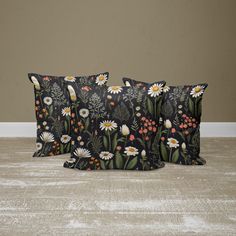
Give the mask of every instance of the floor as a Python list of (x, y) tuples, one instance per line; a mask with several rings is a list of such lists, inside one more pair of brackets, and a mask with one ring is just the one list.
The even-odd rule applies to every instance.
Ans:
[(219, 139), (202, 139), (202, 156), (207, 159), (207, 166), (182, 166), (167, 163), (165, 168), (155, 171), (146, 172), (126, 171), (79, 171), (63, 168), (62, 166), (68, 155), (45, 158), (31, 158), (35, 144), (33, 139), (21, 139), (0, 139), (0, 235), (82, 235), (119, 235), (182, 235), (236, 235), (236, 139), (231, 138)]

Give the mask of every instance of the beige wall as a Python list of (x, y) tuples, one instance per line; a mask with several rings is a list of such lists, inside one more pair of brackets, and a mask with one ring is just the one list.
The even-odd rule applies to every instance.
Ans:
[(236, 121), (236, 88), (236, 1), (222, 0), (174, 0), (170, 1), (166, 0), (87, 0), (81, 1), (77, 0), (20, 0), (0, 0), (0, 121), (34, 121), (33, 87), (27, 78), (27, 72), (35, 72), (60, 75), (73, 74), (78, 75), (109, 71), (111, 75), (110, 84), (121, 84), (122, 75), (145, 81), (155, 81), (164, 79), (171, 85), (189, 84), (203, 82), (209, 82), (209, 87), (204, 98), (203, 121)]

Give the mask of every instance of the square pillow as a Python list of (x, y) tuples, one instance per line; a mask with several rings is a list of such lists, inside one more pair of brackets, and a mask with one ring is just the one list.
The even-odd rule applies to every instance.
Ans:
[[(202, 107), (202, 97), (204, 92), (208, 85), (205, 82), (204, 84), (180, 86), (165, 86), (163, 90), (163, 95), (161, 111), (161, 118), (163, 121), (162, 130), (159, 147), (160, 146), (161, 159), (164, 161), (180, 164), (191, 165), (191, 164), (202, 165), (206, 163), (205, 159), (199, 156), (200, 152), (200, 127)], [(123, 78), (123, 82), (128, 86), (136, 86), (140, 88), (149, 86), (148, 83), (133, 80), (127, 78)]]
[(64, 163), (64, 167), (75, 168), (82, 170), (118, 169), (131, 170), (153, 170), (164, 166), (160, 159), (160, 155), (156, 140), (160, 139), (161, 132), (161, 128), (159, 124), (160, 110), (163, 86), (166, 84), (163, 80), (162, 82), (151, 84), (146, 88), (111, 86), (109, 88), (88, 86), (86, 93), (74, 86), (68, 86), (68, 90), (71, 98), (71, 105), (73, 130), (71, 133), (72, 140), (71, 159)]
[(62, 154), (70, 152), (71, 145), (70, 143), (71, 137), (70, 132), (71, 128), (70, 121), (71, 116), (69, 96), (66, 88), (66, 84), (75, 84), (81, 87), (86, 89), (86, 86), (94, 85), (103, 86), (105, 85), (108, 79), (109, 74), (107, 73), (98, 74), (98, 75), (74, 77), (72, 76), (55, 76), (41, 75), (33, 73), (29, 73), (28, 76), (30, 80), (34, 85), (35, 101), (35, 111), (37, 123), (37, 133), (36, 150), (33, 156), (38, 157), (49, 156)]

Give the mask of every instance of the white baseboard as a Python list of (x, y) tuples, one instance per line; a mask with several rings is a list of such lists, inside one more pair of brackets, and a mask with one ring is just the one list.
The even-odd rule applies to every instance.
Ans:
[[(34, 122), (0, 122), (0, 137), (36, 137), (36, 123)], [(236, 122), (202, 122), (201, 125), (201, 137), (236, 137)]]

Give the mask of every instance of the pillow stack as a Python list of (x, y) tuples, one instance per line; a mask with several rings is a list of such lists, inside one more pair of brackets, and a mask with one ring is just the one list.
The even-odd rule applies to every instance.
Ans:
[(37, 123), (37, 137), (35, 157), (40, 157), (71, 153), (71, 158), (64, 163), (64, 167), (85, 170), (115, 169), (134, 170), (151, 170), (163, 167), (165, 161), (184, 165), (199, 164), (205, 164), (205, 160), (199, 156), (200, 150), (200, 139), (201, 99), (208, 84), (203, 84), (187, 86), (167, 86), (165, 81), (150, 83), (141, 82), (126, 78), (123, 79), (125, 86), (106, 86), (110, 73), (102, 73), (90, 76), (48, 76), (30, 73), (29, 78), (34, 85), (35, 95), (35, 107)]

